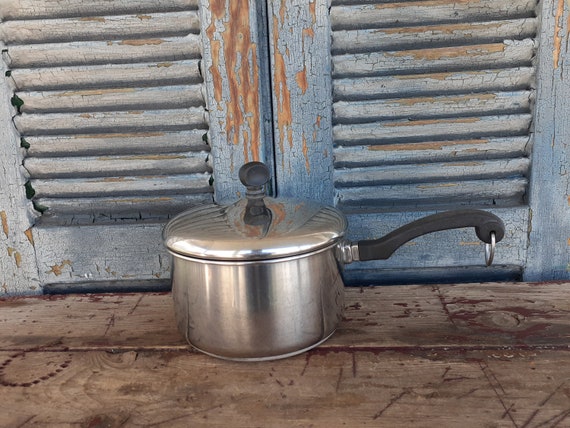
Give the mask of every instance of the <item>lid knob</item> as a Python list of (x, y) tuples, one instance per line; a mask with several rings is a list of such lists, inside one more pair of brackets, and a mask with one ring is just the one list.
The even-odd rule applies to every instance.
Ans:
[(259, 199), (265, 197), (265, 192), (264, 185), (269, 181), (271, 177), (269, 168), (264, 163), (255, 161), (254, 162), (250, 162), (242, 166), (239, 171), (239, 179), (246, 188), (246, 197), (249, 199)]

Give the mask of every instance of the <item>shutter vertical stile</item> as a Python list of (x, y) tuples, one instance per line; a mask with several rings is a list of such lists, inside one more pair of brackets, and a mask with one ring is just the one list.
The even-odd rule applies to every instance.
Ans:
[(199, 64), (201, 60), (200, 23), (197, 0), (171, 0), (166, 2), (113, 0), (38, 2), (22, 0), (4, 4), (0, 10), (0, 37), (5, 45), (3, 56), (14, 91), (12, 103), (19, 110), (13, 120), (26, 152), (23, 164), (29, 176), (27, 190), (35, 208), (42, 213), (34, 229), (35, 248), (41, 283), (46, 284), (118, 283), (133, 281), (140, 283), (166, 281), (169, 273), (169, 262), (161, 246), (160, 232), (165, 220), (189, 206), (212, 200), (210, 148), (207, 137), (208, 128)]
[(337, 206), (348, 214), (352, 237), (369, 239), (386, 233), (407, 222), (436, 211), (464, 207), (489, 209), (502, 217), (507, 225), (507, 237), (498, 247), (495, 267), (483, 268), (483, 246), (471, 231), (450, 231), (419, 238), (402, 247), (390, 260), (346, 266), (348, 282), (396, 283), (400, 282), (456, 280), (469, 277), (484, 280), (519, 278), (524, 263), (528, 215), (527, 196), (532, 140), (532, 114), (535, 91), (535, 43), (537, 24), (535, 0), (407, 1), (372, 2), (333, 0), (330, 12), (332, 29), (334, 178)]

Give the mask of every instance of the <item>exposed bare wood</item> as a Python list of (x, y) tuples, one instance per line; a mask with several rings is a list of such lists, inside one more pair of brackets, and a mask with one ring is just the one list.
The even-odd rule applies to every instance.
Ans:
[(203, 69), (210, 120), (209, 139), (212, 144), (212, 150), (214, 169), (222, 172), (218, 176), (214, 175), (214, 184), (216, 191), (216, 200), (222, 203), (234, 200), (241, 190), (241, 184), (236, 180), (238, 168), (248, 161), (262, 160), (272, 165), (272, 140), (270, 126), (271, 107), (269, 102), (268, 83), (266, 72), (266, 55), (263, 25), (264, 21), (263, 11), (264, 7), (259, 0), (251, 0), (240, 2), (225, 0), (201, 0), (202, 39), (204, 54)]

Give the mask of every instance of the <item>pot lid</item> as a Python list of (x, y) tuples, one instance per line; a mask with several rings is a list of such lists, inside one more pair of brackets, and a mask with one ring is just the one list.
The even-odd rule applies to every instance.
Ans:
[(194, 207), (174, 217), (166, 226), (163, 232), (165, 246), (173, 253), (190, 257), (214, 260), (241, 261), (271, 259), (307, 253), (336, 243), (343, 237), (347, 227), (346, 217), (335, 208), (308, 201), (266, 197), (263, 189), (265, 184), (269, 179), (269, 171), (265, 165), (259, 162), (251, 162), (240, 168), (240, 178), (247, 188), (246, 197), (229, 206), (221, 206), (212, 204)]

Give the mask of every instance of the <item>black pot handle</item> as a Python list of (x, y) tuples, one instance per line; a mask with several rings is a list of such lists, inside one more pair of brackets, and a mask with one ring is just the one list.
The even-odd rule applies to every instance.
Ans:
[(501, 219), (493, 214), (481, 210), (468, 209), (464, 210), (456, 210), (439, 213), (422, 218), (399, 228), (379, 239), (371, 240), (363, 240), (358, 242), (359, 259), (363, 261), (388, 259), (401, 245), (419, 236), (443, 230), (470, 227), (474, 227), (478, 238), (488, 244), (492, 244), (493, 239), (492, 234), (496, 235), (494, 241), (499, 242), (505, 235), (505, 226)]

